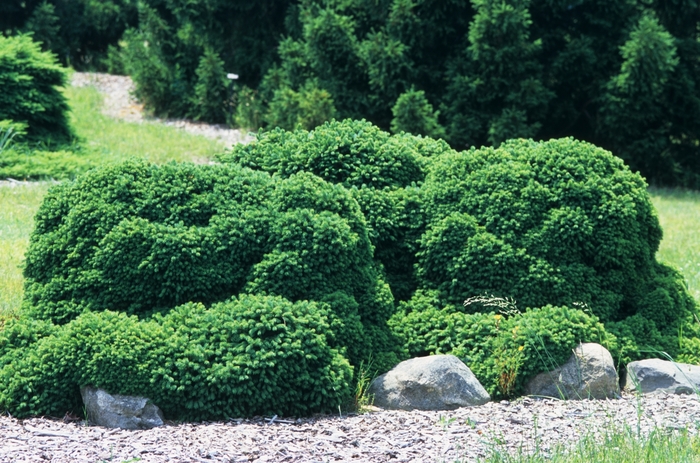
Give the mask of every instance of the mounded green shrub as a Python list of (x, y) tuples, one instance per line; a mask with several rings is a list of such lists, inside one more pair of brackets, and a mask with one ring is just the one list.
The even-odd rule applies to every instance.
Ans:
[[(218, 157), (221, 162), (234, 163), (287, 177), (300, 171), (311, 172), (330, 182), (349, 187), (395, 188), (407, 186), (423, 179), (422, 156), (413, 143), (407, 142), (412, 136), (394, 137), (366, 121), (347, 120), (328, 122), (309, 132), (302, 129), (289, 132), (278, 128), (258, 134), (257, 140), (249, 144), (235, 146), (231, 152)], [(447, 150), (447, 144), (440, 146)]]
[(677, 334), (696, 307), (678, 272), (657, 262), (655, 258), (662, 232), (642, 178), (632, 172), (610, 153), (587, 143), (567, 138), (543, 142), (511, 139), (498, 149), (488, 148), (440, 156), (430, 166), (421, 190), (427, 226), (420, 239), (416, 270), (420, 288), (438, 291), (441, 304), (459, 305), (465, 298), (488, 293), (503, 297), (514, 297), (522, 307), (568, 306), (584, 302), (602, 322), (636, 326), (638, 316), (660, 333), (658, 337), (647, 337), (639, 329), (617, 331), (634, 334), (640, 345), (674, 354), (678, 351)]
[(8, 120), (27, 125), (26, 137), (31, 141), (60, 142), (67, 141), (72, 135), (67, 116), (69, 110), (65, 97), (57, 88), (65, 85), (67, 78), (66, 70), (57, 63), (55, 56), (47, 52), (42, 52), (38, 43), (34, 42), (29, 35), (7, 37), (0, 35), (0, 100), (0, 121)]
[[(621, 364), (644, 357), (668, 355), (693, 362), (698, 330), (690, 315), (698, 311), (679, 273), (654, 260), (662, 234), (643, 181), (609, 153), (586, 143), (564, 139), (541, 142), (517, 140), (507, 142), (499, 149), (487, 148), (460, 153), (448, 153), (430, 158), (425, 180), (418, 190), (412, 235), (417, 241), (403, 243), (404, 249), (414, 249), (417, 291), (392, 318), (391, 324), (411, 356), (450, 352), (463, 358), (491, 393), (500, 396), (515, 395), (529, 377), (563, 363), (578, 342), (603, 342)], [(515, 298), (522, 307), (543, 307), (507, 317), (476, 305), (462, 306), (466, 298), (485, 294)], [(587, 314), (569, 307), (589, 307)], [(395, 223), (394, 216), (386, 216), (388, 223)]]
[[(409, 300), (417, 289), (438, 292), (438, 306), (459, 305), (468, 297), (486, 294), (515, 298), (522, 307), (567, 306), (582, 302), (619, 336), (619, 359), (638, 357), (641, 349), (652, 349), (679, 354), (678, 333), (696, 309), (680, 274), (654, 260), (662, 232), (642, 179), (610, 153), (585, 142), (563, 139), (540, 142), (511, 139), (498, 148), (472, 149), (458, 154), (440, 141), (403, 134), (391, 136), (366, 122), (330, 122), (312, 131), (287, 132), (278, 129), (260, 134), (257, 142), (237, 148), (220, 158), (225, 162), (235, 162), (284, 177), (305, 170), (350, 188), (368, 223), (375, 259), (381, 263), (396, 300)], [(634, 315), (642, 317), (659, 335), (644, 336)]]
[(550, 305), (521, 312), (514, 310), (506, 315), (489, 310), (484, 312), (466, 313), (464, 307), (452, 305), (442, 306), (436, 291), (420, 291), (409, 301), (403, 302), (390, 323), (412, 357), (434, 354), (453, 354), (461, 358), (494, 398), (508, 397), (518, 393), (527, 380), (538, 373), (551, 370), (564, 363), (570, 356), (573, 348), (581, 342), (598, 342), (615, 351), (617, 339), (609, 334), (596, 317), (581, 310), (567, 307), (554, 307)]
[[(60, 184), (50, 191), (38, 213), (26, 260), (25, 308), (29, 316), (64, 324), (86, 311), (113, 310), (146, 317), (154, 313), (164, 313), (186, 302), (214, 303), (242, 293), (278, 295), (294, 302), (301, 300), (325, 301), (339, 318), (333, 322), (340, 324), (333, 346), (341, 349), (352, 345), (350, 361), (357, 363), (375, 351), (396, 351), (385, 323), (394, 310), (392, 293), (374, 265), (365, 219), (348, 191), (305, 172), (284, 180), (236, 166), (152, 165), (136, 161), (91, 172), (71, 183)], [(363, 336), (363, 330), (376, 325), (383, 336)]]
[(27, 319), (10, 324), (0, 335), (0, 377), (5, 386), (0, 392), (0, 408), (9, 409), (16, 416), (43, 414), (58, 416), (66, 410), (81, 410), (80, 385), (95, 385), (113, 393), (147, 395), (172, 419), (198, 420), (267, 414), (302, 415), (334, 409), (349, 396), (352, 369), (346, 359), (328, 344), (328, 338), (333, 334), (328, 320), (331, 315), (323, 305), (307, 302), (292, 303), (280, 297), (244, 295), (206, 308), (201, 304), (190, 303), (177, 307), (165, 315), (144, 321), (113, 311), (87, 312), (61, 327)]
[(330, 182), (342, 185), (350, 189), (352, 195), (357, 201), (367, 221), (370, 239), (375, 249), (375, 257), (383, 266), (395, 298), (408, 299), (417, 286), (413, 272), (417, 240), (424, 222), (417, 187), (423, 181), (425, 165), (429, 159), (452, 151), (445, 141), (406, 134), (391, 135), (366, 121), (349, 120), (331, 121), (310, 131), (303, 130), (285, 131), (279, 128), (259, 133), (256, 140), (249, 144), (235, 146), (232, 151), (218, 157), (223, 163), (234, 163), (284, 177), (303, 171), (311, 172)]

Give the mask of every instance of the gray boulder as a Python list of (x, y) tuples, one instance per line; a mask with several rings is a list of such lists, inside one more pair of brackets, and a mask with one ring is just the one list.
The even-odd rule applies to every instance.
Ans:
[(549, 372), (538, 374), (526, 384), (524, 393), (527, 395), (544, 396), (565, 399), (602, 399), (619, 397), (619, 382), (612, 357), (608, 350), (596, 343), (584, 343), (578, 345), (573, 351), (572, 355), (565, 364)]
[(672, 362), (659, 359), (649, 359), (632, 362), (627, 365), (627, 374), (624, 387), (627, 390), (645, 393), (656, 392), (664, 392), (674, 394), (692, 394), (700, 391), (700, 366)]
[(117, 428), (133, 430), (140, 429), (149, 429), (163, 425), (163, 415), (160, 409), (148, 399), (140, 397), (117, 395), (112, 395), (101, 389), (88, 386), (81, 388), (81, 393), (86, 409), (88, 421), (92, 424), (112, 428)]
[(490, 396), (466, 365), (456, 357), (451, 355), (436, 355), (411, 359), (400, 363), (390, 371), (376, 378), (370, 386), (369, 393), (374, 395), (374, 404), (382, 408), (408, 410), (449, 410), (461, 407), (482, 405), (490, 400)]

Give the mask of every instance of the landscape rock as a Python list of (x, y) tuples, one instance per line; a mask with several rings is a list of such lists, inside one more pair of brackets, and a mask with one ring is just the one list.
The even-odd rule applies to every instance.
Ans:
[(412, 410), (450, 410), (462, 407), (482, 405), (490, 401), (490, 396), (466, 365), (456, 357), (451, 355), (436, 355), (411, 359), (400, 363), (390, 371), (376, 378), (370, 386), (369, 393), (374, 395), (374, 404), (385, 409)]
[(693, 394), (700, 391), (700, 366), (679, 363), (658, 359), (648, 359), (629, 363), (627, 367), (627, 374), (624, 386), (625, 390), (636, 391), (643, 393), (662, 392), (673, 394)]
[(101, 389), (87, 386), (81, 388), (81, 393), (86, 409), (87, 417), (90, 424), (112, 428), (118, 428), (130, 430), (143, 429), (149, 429), (163, 425), (163, 415), (160, 409), (147, 398), (121, 395), (112, 395)]
[(596, 343), (584, 343), (578, 345), (574, 350), (572, 355), (565, 364), (549, 372), (545, 372), (537, 375), (526, 384), (524, 393), (528, 395), (552, 397), (563, 399), (602, 399), (619, 397), (619, 382), (612, 357), (608, 350)]

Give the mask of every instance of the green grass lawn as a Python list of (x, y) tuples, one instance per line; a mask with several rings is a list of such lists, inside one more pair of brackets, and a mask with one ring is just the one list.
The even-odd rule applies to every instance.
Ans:
[(33, 225), (33, 218), (49, 186), (46, 182), (37, 184), (0, 187), (0, 256), (4, 257), (0, 261), (0, 317), (15, 314), (20, 305), (23, 294), (23, 280), (21, 267)]
[(691, 294), (700, 302), (700, 192), (688, 191), (673, 189), (651, 189), (650, 192), (653, 203), (657, 211), (664, 234), (657, 257), (661, 261), (678, 268), (685, 277)]
[(191, 134), (173, 127), (152, 123), (139, 124), (116, 120), (101, 113), (102, 97), (94, 87), (85, 87), (79, 88), (69, 87), (64, 90), (72, 110), (70, 116), (72, 126), (78, 138), (71, 146), (61, 146), (59, 151), (45, 151), (41, 149), (31, 149), (25, 145), (17, 144), (5, 150), (0, 161), (0, 178), (8, 177), (18, 179), (43, 179), (50, 178), (61, 179), (70, 178), (91, 168), (117, 163), (135, 157), (155, 163), (163, 163), (172, 161), (206, 163), (224, 149), (224, 145), (218, 141)]
[(622, 429), (610, 428), (597, 438), (591, 434), (583, 436), (574, 446), (558, 446), (548, 451), (541, 450), (536, 443), (513, 453), (497, 444), (493, 445), (490, 456), (479, 461), (483, 463), (541, 463), (545, 462), (558, 463), (636, 463), (640, 462), (659, 463), (700, 463), (700, 438), (685, 431), (675, 431), (659, 428), (654, 430), (647, 436), (640, 436), (630, 428)]
[(156, 163), (175, 161), (207, 162), (216, 154), (222, 152), (224, 146), (220, 142), (188, 133), (173, 127), (151, 123), (136, 124), (117, 120), (101, 114), (102, 98), (98, 91), (92, 87), (84, 87), (80, 88), (68, 87), (65, 93), (72, 109), (71, 122), (82, 142), (82, 148), (88, 151), (93, 159), (98, 165), (123, 161), (134, 156)]

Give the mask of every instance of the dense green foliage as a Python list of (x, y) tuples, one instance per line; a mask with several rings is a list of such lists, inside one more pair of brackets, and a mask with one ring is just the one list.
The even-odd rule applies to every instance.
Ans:
[[(134, 78), (137, 94), (147, 106), (158, 114), (197, 117), (212, 122), (224, 122), (224, 112), (232, 103), (221, 87), (227, 73), (238, 73), (242, 85), (257, 86), (262, 76), (275, 59), (275, 47), (282, 32), (291, 0), (239, 1), (205, 0), (146, 0), (138, 3), (139, 23), (124, 34), (123, 47), (120, 51), (125, 70)], [(201, 86), (214, 82), (215, 94), (202, 98), (204, 92)], [(208, 66), (207, 79), (202, 78), (204, 68)]]
[(63, 64), (70, 65), (78, 69), (104, 69), (109, 46), (115, 46), (126, 29), (135, 25), (138, 20), (136, 0), (4, 0), (0, 5), (0, 32), (11, 33), (19, 31), (32, 33), (35, 40), (42, 42), (43, 49), (51, 51), (57, 55)]
[(290, 132), (279, 129), (259, 133), (256, 143), (235, 146), (231, 152), (218, 156), (219, 160), (226, 163), (235, 163), (287, 177), (298, 172), (307, 171), (319, 176), (325, 180), (345, 186), (356, 200), (366, 219), (375, 256), (382, 264), (395, 297), (402, 299), (409, 298), (415, 287), (413, 269), (417, 241), (420, 231), (422, 216), (415, 186), (424, 180), (424, 164), (432, 157), (452, 151), (445, 142), (406, 134), (390, 135), (366, 121), (331, 121), (311, 131), (301, 130)]
[(641, 177), (625, 169), (621, 161), (603, 150), (571, 139), (561, 139), (542, 143), (523, 140), (508, 141), (498, 149), (488, 148), (441, 156), (430, 167), (422, 189), (428, 226), (421, 239), (417, 272), (424, 287), (437, 289), (446, 303), (459, 304), (466, 295), (477, 295), (487, 291), (515, 297), (525, 306), (536, 307), (549, 303), (558, 305), (579, 301), (587, 303), (603, 320), (613, 320), (630, 313), (656, 285), (656, 275), (663, 272), (656, 268), (655, 256), (661, 237), (661, 230)]
[(67, 410), (81, 409), (80, 386), (87, 384), (126, 394), (146, 395), (161, 407), (166, 415), (178, 419), (199, 420), (267, 414), (302, 415), (333, 409), (348, 395), (352, 370), (346, 359), (336, 350), (329, 347), (328, 340), (333, 337), (327, 310), (314, 303), (304, 302), (292, 303), (280, 297), (258, 296), (243, 296), (206, 308), (201, 304), (188, 304), (175, 308), (166, 315), (145, 321), (113, 311), (88, 312), (59, 328), (47, 322), (35, 321), (12, 322), (0, 334), (0, 377), (4, 386), (0, 393), (0, 407), (12, 409), (16, 415), (41, 414), (59, 415)]
[(37, 215), (34, 232), (26, 258), (26, 305), (29, 316), (64, 324), (87, 310), (99, 311), (108, 309), (146, 316), (192, 301), (210, 304), (240, 293), (280, 295), (292, 301), (307, 299), (329, 303), (338, 318), (331, 321), (337, 333), (336, 346), (346, 347), (353, 364), (373, 354), (391, 361), (394, 347), (385, 323), (393, 311), (393, 297), (374, 266), (365, 221), (355, 201), (346, 190), (304, 172), (282, 181), (238, 167), (179, 165), (155, 166), (131, 161), (120, 166), (98, 170), (71, 183), (61, 184), (50, 191)]
[(302, 414), (331, 409), (347, 398), (355, 367), (371, 358), (380, 372), (407, 356), (449, 352), (462, 358), (494, 397), (514, 396), (531, 376), (561, 364), (579, 342), (598, 342), (608, 347), (619, 363), (663, 353), (693, 362), (700, 337), (697, 306), (678, 271), (655, 261), (662, 233), (643, 179), (606, 150), (569, 138), (539, 142), (521, 139), (505, 141), (500, 146), (456, 152), (443, 141), (404, 133), (391, 135), (366, 121), (330, 121), (311, 130), (259, 132), (257, 140), (219, 156), (220, 165), (171, 164), (160, 167), (137, 161), (93, 171), (73, 181), (52, 187), (38, 213), (25, 264), (25, 299), (20, 320), (0, 334), (0, 378), (8, 385), (0, 393), (0, 405), (18, 414), (55, 412), (54, 407), (75, 408), (78, 385), (95, 384), (113, 392), (146, 394), (172, 416), (191, 419), (260, 413)]
[[(231, 152), (218, 156), (219, 160), (226, 163), (234, 163), (288, 177), (299, 172), (310, 172), (330, 182), (348, 187), (395, 188), (408, 186), (423, 179), (422, 164), (422, 155), (419, 151), (419, 140), (409, 136), (392, 136), (366, 121), (347, 121), (327, 123), (310, 132), (302, 129), (292, 132), (279, 129), (259, 133), (255, 143), (234, 146)], [(424, 144), (437, 144), (442, 150), (450, 150), (447, 146), (431, 140)]]
[(399, 96), (395, 105), (392, 109), (393, 118), (391, 122), (391, 130), (395, 133), (404, 132), (436, 138), (444, 138), (445, 134), (444, 130), (439, 124), (438, 119), (439, 111), (435, 111), (427, 99), (424, 91), (417, 91), (413, 89)]
[(487, 293), (515, 298), (522, 307), (541, 307), (545, 305), (571, 306), (575, 303), (583, 303), (621, 339), (630, 340), (616, 355), (626, 359), (640, 356), (635, 343), (674, 355), (679, 354), (677, 338), (680, 327), (689, 323), (695, 304), (678, 272), (657, 262), (655, 256), (661, 237), (661, 231), (643, 180), (623, 166), (621, 161), (602, 149), (569, 138), (540, 143), (522, 140), (506, 142), (498, 149), (490, 148), (443, 156), (431, 165), (422, 189), (427, 220), (426, 230), (420, 239), (416, 269), (420, 289), (436, 289), (443, 304), (459, 304), (465, 297)]
[(549, 305), (520, 313), (516, 311), (508, 316), (489, 311), (489, 307), (478, 307), (483, 311), (467, 314), (462, 306), (442, 306), (435, 292), (420, 291), (410, 303), (403, 303), (400, 309), (392, 319), (392, 327), (405, 345), (411, 356), (421, 356), (437, 353), (449, 353), (459, 356), (470, 368), (491, 395), (496, 398), (507, 396), (520, 389), (527, 379), (540, 372), (551, 370), (562, 364), (570, 357), (572, 349), (580, 342), (597, 342), (615, 350), (615, 338), (609, 335), (597, 318), (580, 310), (563, 307), (553, 307)]
[(21, 125), (26, 129), (26, 136), (30, 141), (61, 142), (69, 140), (72, 135), (68, 122), (68, 107), (64, 97), (57, 87), (65, 85), (67, 77), (65, 70), (58, 65), (54, 56), (40, 50), (39, 45), (28, 36), (4, 37), (0, 35), (0, 100), (0, 122), (8, 121)]
[[(373, 3), (365, 0), (336, 1), (300, 0), (298, 22), (279, 45), (279, 63), (269, 71), (258, 89), (260, 111), (271, 113), (277, 95), (299, 91), (311, 82), (331, 95), (339, 118), (365, 118), (382, 128), (444, 137), (455, 149), (498, 144), (505, 140), (519, 137), (541, 139), (571, 136), (608, 148), (654, 183), (700, 186), (699, 145), (700, 99), (698, 73), (700, 8), (695, 0), (685, 0), (672, 3), (622, 0), (547, 1), (541, 0), (484, 0), (424, 1), (388, 0)], [(291, 129), (295, 127), (282, 119), (265, 117), (261, 121)]]
[[(434, 308), (458, 307), (466, 298), (486, 294), (515, 298), (521, 307), (585, 306), (616, 335), (614, 356), (626, 360), (639, 357), (644, 349), (689, 355), (693, 340), (679, 346), (678, 333), (685, 329), (690, 339), (695, 339), (691, 315), (697, 310), (680, 273), (655, 261), (662, 232), (643, 180), (607, 151), (569, 138), (542, 142), (511, 140), (495, 148), (472, 149), (458, 154), (443, 143), (404, 134), (391, 136), (366, 122), (330, 122), (310, 132), (273, 130), (259, 134), (258, 141), (220, 157), (222, 161), (239, 163), (286, 177), (304, 169), (350, 188), (370, 226), (370, 238), (396, 298), (412, 305), (426, 306), (411, 299), (429, 291), (435, 299)], [(385, 169), (391, 152), (401, 170)]]
[[(20, 351), (15, 341), (0, 341), (0, 366), (8, 387), (0, 393), (0, 405), (20, 414), (51, 413), (60, 408), (76, 408), (76, 385), (95, 384), (114, 392), (147, 394), (170, 415), (192, 419), (273, 412), (304, 414), (334, 408), (348, 397), (353, 365), (372, 358), (378, 368), (389, 369), (403, 355), (386, 323), (394, 311), (393, 296), (374, 264), (364, 216), (347, 190), (304, 172), (284, 180), (236, 166), (152, 165), (136, 161), (94, 171), (74, 181), (52, 187), (38, 213), (26, 260), (25, 306), (16, 330), (28, 330), (32, 337), (32, 326), (50, 327), (51, 335)], [(239, 295), (238, 302), (220, 302)]]

